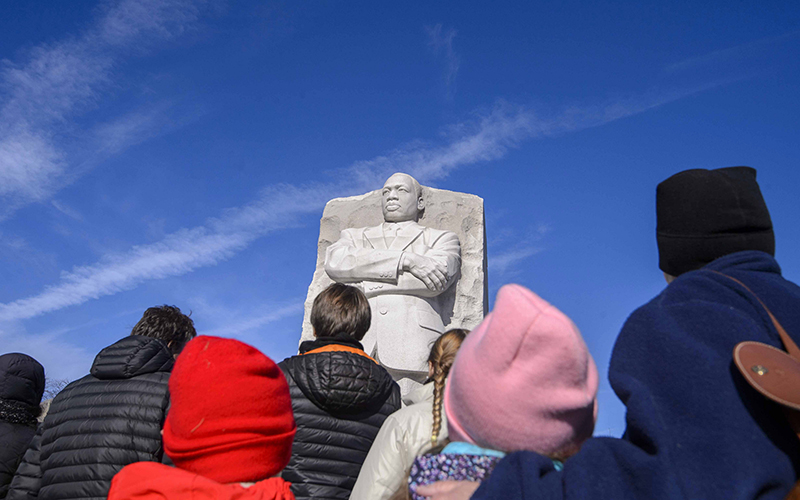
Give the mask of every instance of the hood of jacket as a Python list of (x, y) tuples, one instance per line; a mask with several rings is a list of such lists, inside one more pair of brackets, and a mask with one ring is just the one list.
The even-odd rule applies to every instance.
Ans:
[(304, 354), (286, 359), (281, 365), (292, 378), (307, 399), (323, 410), (334, 415), (355, 415), (365, 412), (374, 412), (381, 408), (392, 392), (395, 383), (387, 371), (364, 353), (353, 352), (352, 347), (346, 346), (341, 350), (327, 350), (323, 352), (308, 351)]
[(132, 335), (122, 339), (100, 351), (93, 363), (90, 371), (91, 375), (99, 379), (127, 379), (148, 373), (171, 371), (174, 361), (174, 357), (171, 351), (163, 341), (149, 337)]
[(109, 500), (137, 499), (144, 500), (160, 500), (165, 498), (182, 499), (191, 499), (210, 498), (222, 500), (295, 500), (290, 490), (290, 483), (278, 478), (272, 478), (257, 482), (251, 486), (245, 487), (238, 484), (222, 484), (191, 472), (152, 462), (140, 462), (125, 467), (113, 479), (108, 496)]
[(44, 391), (45, 381), (44, 369), (40, 363), (28, 355), (20, 353), (9, 353), (0, 356), (0, 399), (13, 401), (32, 406), (39, 406)]

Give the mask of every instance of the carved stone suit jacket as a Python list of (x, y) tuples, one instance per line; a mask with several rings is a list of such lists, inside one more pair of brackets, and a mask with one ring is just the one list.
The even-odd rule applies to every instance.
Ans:
[[(376, 227), (344, 229), (339, 240), (326, 249), (325, 270), (334, 281), (345, 283), (359, 283), (370, 303), (372, 314), (371, 327), (362, 341), (366, 352), (370, 355), (377, 346), (377, 355), (382, 364), (392, 369), (419, 372), (427, 372), (427, 359), (432, 342), (443, 332), (444, 326), (439, 295), (446, 292), (458, 278), (461, 260), (459, 239), (455, 233), (426, 227), (412, 221), (397, 223), (384, 223)], [(432, 258), (447, 265), (447, 280), (445, 288), (440, 291), (428, 289), (425, 284), (410, 273), (399, 270), (402, 252), (409, 252)], [(398, 228), (397, 237), (388, 234), (393, 226)]]

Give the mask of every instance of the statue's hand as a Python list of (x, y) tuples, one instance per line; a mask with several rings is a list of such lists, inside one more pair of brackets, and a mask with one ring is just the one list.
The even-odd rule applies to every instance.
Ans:
[(441, 481), (426, 485), (419, 485), (416, 490), (417, 494), (430, 498), (432, 500), (468, 500), (481, 484), (479, 482), (467, 481)]
[(439, 291), (443, 290), (447, 282), (447, 267), (446, 263), (441, 263), (433, 259), (406, 251), (403, 255), (402, 270), (409, 272), (420, 280), (426, 285), (428, 289)]

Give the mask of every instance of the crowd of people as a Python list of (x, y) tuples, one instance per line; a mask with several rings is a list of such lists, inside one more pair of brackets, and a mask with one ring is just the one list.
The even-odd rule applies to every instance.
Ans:
[(301, 343), (298, 354), (278, 363), (251, 346), (233, 339), (197, 335), (192, 320), (173, 305), (149, 308), (129, 335), (99, 352), (88, 375), (67, 385), (52, 401), (44, 419), (39, 412), (46, 379), (42, 365), (23, 353), (0, 355), (0, 499), (15, 500), (298, 499), (413, 500), (500, 499), (800, 499), (800, 367), (800, 288), (783, 278), (774, 257), (775, 241), (770, 216), (751, 167), (683, 171), (658, 184), (656, 195), (659, 265), (668, 284), (662, 292), (630, 315), (615, 343), (608, 373), (611, 386), (626, 408), (626, 429), (622, 438), (592, 437), (597, 416), (598, 370), (577, 326), (564, 313), (524, 286), (509, 283), (499, 290), (492, 310), (473, 331), (446, 331), (430, 346), (428, 382), (404, 396), (388, 371), (364, 351), (361, 342), (371, 323), (370, 303), (357, 287), (334, 283), (315, 298), (310, 316), (315, 339)]

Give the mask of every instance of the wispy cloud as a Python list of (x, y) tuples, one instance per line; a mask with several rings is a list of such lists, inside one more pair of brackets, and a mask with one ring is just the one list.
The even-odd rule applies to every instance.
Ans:
[(17, 274), (21, 276), (26, 273), (30, 279), (30, 272), (36, 273), (55, 268), (57, 261), (56, 256), (51, 253), (44, 252), (35, 248), (25, 239), (19, 236), (5, 233), (0, 230), (0, 257), (5, 263), (4, 275), (8, 279)]
[(442, 24), (437, 24), (434, 26), (426, 26), (425, 30), (428, 36), (429, 44), (435, 55), (443, 57), (445, 62), (444, 82), (448, 98), (452, 98), (454, 91), (456, 77), (460, 66), (460, 58), (453, 48), (453, 41), (458, 32), (452, 28), (444, 30)]
[(791, 32), (776, 36), (768, 37), (727, 48), (713, 51), (702, 55), (689, 58), (667, 66), (664, 70), (669, 73), (673, 73), (695, 69), (706, 66), (710, 66), (759, 57), (779, 43), (795, 39), (800, 35), (800, 30), (796, 30)]
[(370, 189), (382, 185), (387, 175), (395, 171), (402, 170), (413, 175), (421, 182), (433, 182), (445, 178), (455, 169), (479, 162), (495, 160), (504, 156), (509, 148), (516, 146), (520, 141), (542, 134), (542, 124), (530, 109), (500, 101), (487, 113), (480, 114), (476, 119), (450, 126), (447, 136), (449, 141), (446, 145), (438, 146), (423, 143), (418, 141), (396, 149), (383, 156), (366, 161), (356, 162), (347, 169), (348, 177), (355, 179), (359, 188)]
[[(499, 159), (521, 141), (593, 126), (638, 113), (690, 94), (694, 91), (655, 93), (644, 97), (581, 109), (572, 108), (553, 118), (541, 118), (529, 109), (500, 102), (490, 111), (470, 121), (450, 127), (446, 144), (438, 146), (416, 142), (369, 161), (358, 162), (334, 174), (336, 181), (298, 186), (285, 184), (265, 188), (257, 199), (241, 207), (232, 208), (196, 227), (178, 230), (155, 244), (136, 246), (126, 252), (108, 255), (95, 264), (80, 266), (62, 274), (60, 281), (36, 295), (0, 305), (0, 321), (13, 321), (32, 317), (133, 288), (145, 281), (182, 275), (201, 267), (214, 265), (230, 258), (257, 239), (280, 229), (298, 224), (305, 215), (319, 213), (326, 201), (334, 197), (362, 193), (379, 187), (389, 174), (396, 171), (407, 171), (424, 183), (432, 183), (467, 165)], [(493, 265), (507, 268), (533, 254), (531, 249), (511, 248), (505, 258), (495, 257)]]
[[(93, 24), (81, 34), (55, 43), (41, 45), (29, 50), (19, 63), (3, 60), (0, 72), (0, 208), (0, 220), (26, 204), (43, 200), (76, 177), (70, 170), (74, 161), (68, 151), (72, 145), (64, 143), (63, 132), (75, 127), (67, 120), (96, 107), (111, 85), (115, 65), (127, 55), (139, 54), (161, 42), (174, 38), (194, 26), (203, 11), (211, 2), (207, 0), (121, 0), (104, 4)], [(113, 153), (132, 141), (122, 136), (126, 133), (142, 138), (142, 127), (134, 126), (107, 131), (108, 140), (99, 142), (99, 152)]]
[(489, 271), (490, 275), (497, 273), (504, 276), (512, 267), (532, 256), (540, 252), (541, 248), (536, 245), (531, 247), (517, 248), (500, 253), (489, 258)]
[(371, 161), (353, 165), (337, 182), (301, 186), (281, 185), (265, 188), (259, 198), (244, 206), (226, 210), (217, 218), (210, 219), (200, 226), (175, 232), (155, 244), (136, 246), (124, 253), (108, 255), (95, 264), (77, 267), (62, 274), (60, 284), (46, 288), (41, 294), (0, 305), (0, 320), (18, 320), (32, 317), (133, 288), (144, 281), (181, 275), (198, 268), (216, 264), (231, 257), (256, 239), (279, 229), (296, 224), (300, 216), (320, 211), (327, 200), (333, 197), (354, 194), (373, 189), (393, 171), (402, 170), (412, 173), (424, 182), (441, 178), (457, 166), (500, 157), (525, 122), (516, 115), (509, 115), (504, 111), (496, 110), (481, 121), (477, 131), (454, 140), (447, 146), (437, 148), (407, 147)]
[(53, 198), (50, 203), (56, 210), (70, 218), (77, 221), (83, 221), (83, 216), (78, 211), (59, 201)]
[[(501, 282), (518, 272), (518, 265), (539, 253), (543, 250), (542, 241), (551, 230), (549, 225), (541, 223), (529, 229), (526, 234), (521, 235), (516, 232), (505, 232), (501, 230), (499, 235), (490, 242), (492, 249), (499, 246), (499, 250), (490, 252), (488, 263), (489, 277), (500, 276)], [(509, 241), (513, 243), (507, 245)]]
[(225, 326), (220, 326), (204, 331), (203, 334), (208, 335), (231, 337), (239, 337), (251, 333), (255, 330), (259, 330), (257, 334), (264, 333), (259, 331), (265, 326), (285, 318), (294, 316), (302, 313), (304, 305), (303, 298), (298, 299), (286, 305), (276, 307), (272, 306), (264, 307), (263, 310), (268, 310), (271, 312), (252, 315), (234, 322), (226, 321)]
[(0, 330), (0, 344), (2, 344), (2, 352), (23, 352), (33, 357), (47, 368), (46, 376), (50, 379), (62, 379), (73, 380), (87, 373), (96, 354), (61, 339), (59, 333), (35, 334), (27, 332), (18, 321), (13, 325), (4, 325)]
[(112, 119), (96, 126), (93, 131), (95, 149), (97, 154), (103, 157), (116, 154), (134, 145), (153, 137), (166, 128), (163, 122), (163, 117), (170, 106), (163, 104), (158, 106), (152, 106), (145, 109), (139, 109)]
[(95, 264), (77, 267), (70, 271), (63, 273), (59, 284), (47, 288), (41, 293), (35, 296), (0, 305), (0, 320), (24, 319), (130, 289), (147, 280), (157, 279), (184, 274), (197, 268), (212, 265), (229, 258), (250, 244), (253, 240), (274, 230), (292, 224), (296, 217), (308, 212), (318, 210), (320, 204), (313, 202), (305, 204), (300, 200), (310, 201), (322, 199), (321, 193), (317, 193), (313, 187), (300, 190), (286, 186), (282, 191), (278, 188), (267, 190), (260, 199), (246, 206), (226, 212), (220, 218), (208, 220), (204, 225), (174, 232), (156, 244), (137, 246), (124, 253), (108, 255)]

